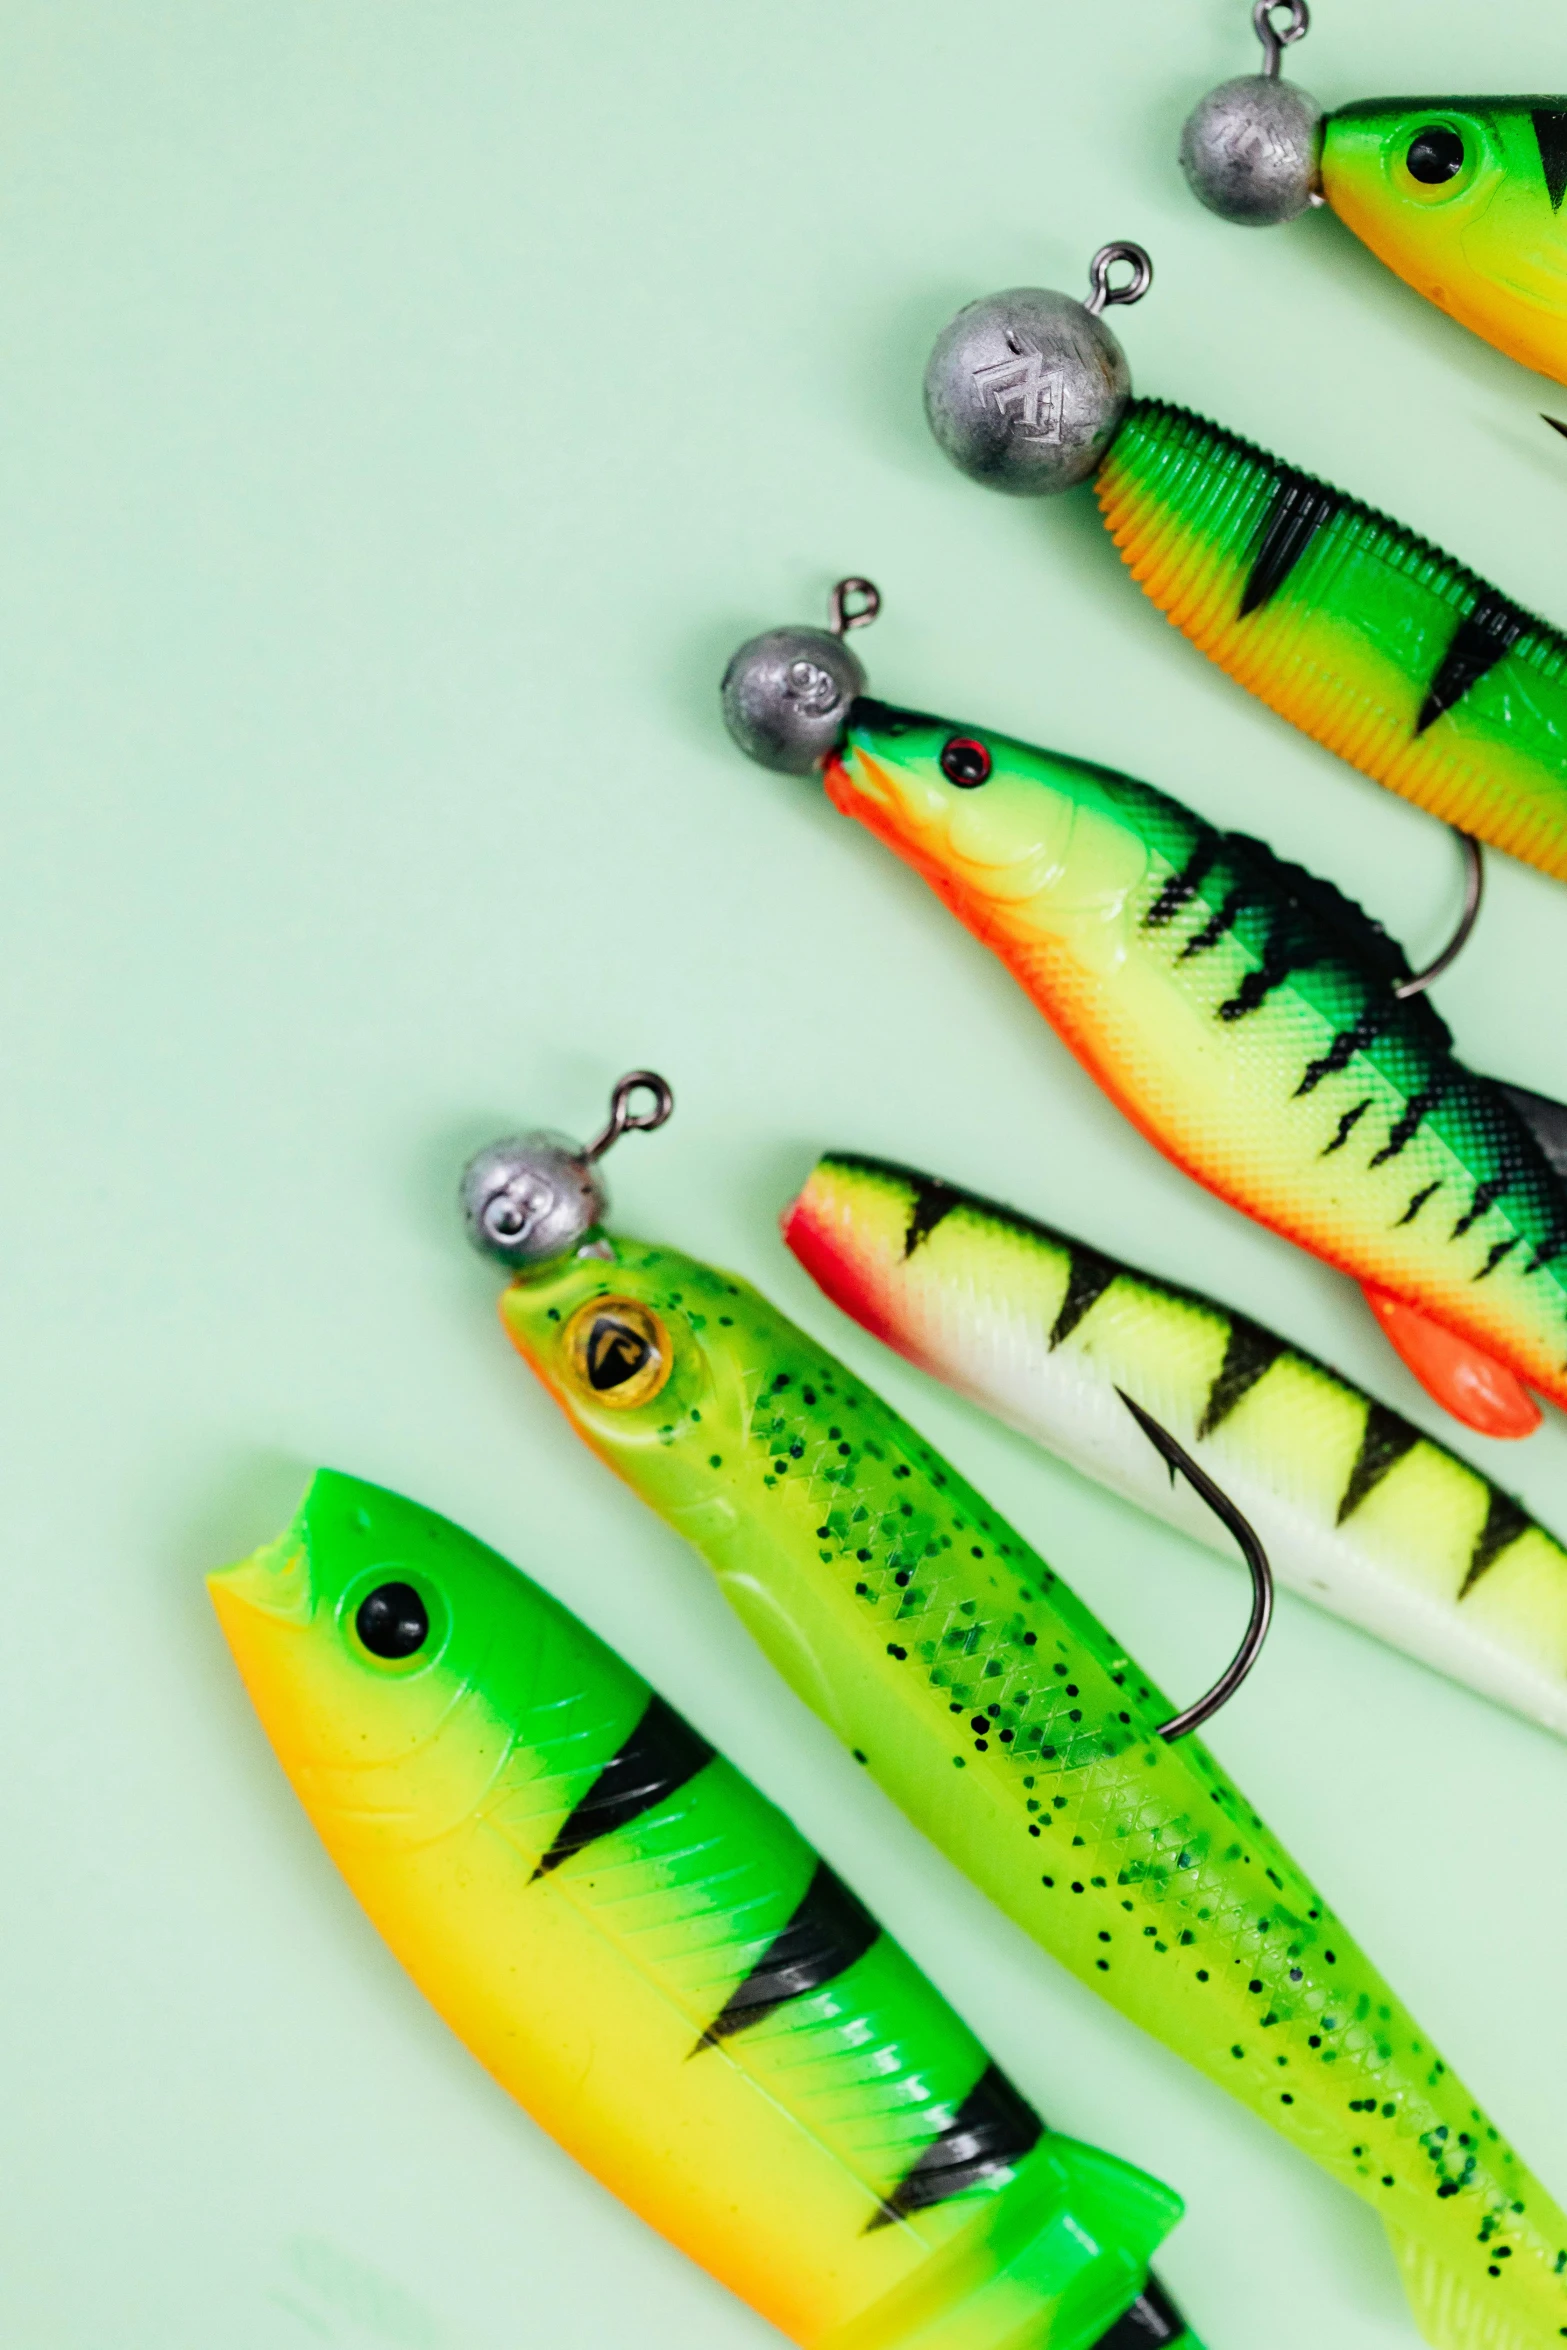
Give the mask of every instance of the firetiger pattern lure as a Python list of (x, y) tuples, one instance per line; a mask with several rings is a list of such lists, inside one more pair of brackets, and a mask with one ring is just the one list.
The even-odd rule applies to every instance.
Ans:
[(1050, 2132), (958, 2017), (787, 1819), (610, 1649), (531, 1581), (451, 1523), (385, 1490), (323, 1471), (282, 1538), (209, 1580), (211, 1596), (265, 1730), (315, 1827), (375, 1925), (453, 2031), (538, 2121), (633, 2209), (807, 2350), (1200, 2350), (1146, 2263), (1181, 2212), (1174, 2194), (1122, 2161)]
[[(1547, 2350), (1567, 2333), (1567, 2219), (1529, 2175), (1367, 1958), (1197, 1738), (1161, 1738), (1172, 1707), (1042, 1558), (899, 1415), (746, 1283), (682, 1254), (597, 1230), (575, 1251), (524, 1265), (501, 1299), (506, 1331), (590, 1447), (707, 1559), (728, 1599), (784, 1676), (946, 1854), (1087, 1985), (1218, 2083), (1375, 2208), (1388, 2228), (1416, 2317), (1436, 2350)], [(476, 1163), (469, 1219), (497, 1255), (509, 1253), (530, 1170), (528, 1146), (499, 1146)]]
[(782, 1219), (785, 1242), (829, 1297), (878, 1338), (1094, 1478), (1212, 1547), (1232, 1551), (1212, 1514), (1172, 1477), (1124, 1406), (1128, 1396), (1175, 1436), (1230, 1496), (1262, 1538), (1277, 1576), (1300, 1593), (1561, 1735), (1567, 1735), (1567, 1549), (1512, 1496), (1407, 1420), (1321, 1362), (1242, 1315), (946, 1181), (854, 1153), (832, 1152), (820, 1160)]

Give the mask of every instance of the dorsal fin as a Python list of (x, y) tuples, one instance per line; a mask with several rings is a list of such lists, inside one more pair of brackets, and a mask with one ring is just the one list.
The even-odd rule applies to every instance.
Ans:
[(1492, 1080), (1529, 1128), (1544, 1157), (1558, 1178), (1567, 1181), (1567, 1107), (1551, 1098), (1500, 1080)]
[[(1331, 882), (1277, 855), (1265, 842), (1244, 834), (1225, 834), (1226, 847), (1266, 876), (1271, 885), (1289, 897), (1307, 921), (1327, 932), (1336, 951), (1382, 987), (1394, 988), (1414, 975), (1405, 950), (1383, 925)], [(1450, 1050), (1452, 1035), (1425, 995), (1406, 1000), (1406, 1016), (1419, 1024), (1431, 1049)]]

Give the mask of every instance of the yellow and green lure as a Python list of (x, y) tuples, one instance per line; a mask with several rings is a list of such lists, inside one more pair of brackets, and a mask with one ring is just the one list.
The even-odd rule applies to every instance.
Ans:
[(1260, 1535), (1277, 1577), (1306, 1597), (1552, 1730), (1567, 1736), (1567, 1549), (1511, 1495), (1423, 1431), (1314, 1357), (1237, 1312), (941, 1179), (851, 1152), (832, 1152), (820, 1160), (782, 1219), (785, 1242), (826, 1294), (872, 1334), (1095, 1479), (1210, 1546), (1234, 1553), (1213, 1514), (1174, 1478), (1125, 1407), (1127, 1397), (1154, 1417), (1214, 1478)]
[(1567, 2219), (1530, 2175), (1354, 1941), (1197, 1737), (1167, 1742), (1168, 1700), (1048, 1565), (895, 1411), (745, 1282), (680, 1253), (597, 1231), (576, 1250), (522, 1268), (502, 1297), (503, 1326), (582, 1438), (707, 1560), (727, 1597), (786, 1679), (950, 1858), (1082, 1981), (1268, 2122), (1376, 2210), (1387, 2226), (1418, 2322), (1437, 2350), (1547, 2350), (1567, 2336)]
[[(1142, 249), (1125, 245), (1095, 256), (1096, 292), (1087, 306), (1042, 289), (1014, 289), (970, 303), (937, 338), (924, 383), (928, 421), (947, 456), (974, 479), (1017, 495), (1054, 495), (1092, 477), (1104, 520), (1128, 568), (1161, 611), (1220, 667), (1291, 723), (1369, 776), (1469, 835), (1567, 880), (1567, 636), (1399, 522), (1185, 408), (1132, 395), (1125, 357), (1094, 306), (1140, 298), (1152, 275)], [(1133, 260), (1138, 280), (1107, 293), (1112, 260)]]
[[(1211, 210), (1242, 225), (1272, 225), (1323, 203), (1386, 264), (1423, 296), (1506, 354), (1558, 382), (1567, 382), (1567, 99), (1558, 95), (1373, 98), (1325, 113), (1303, 89), (1278, 77), (1283, 51), (1309, 30), (1306, 0), (1259, 0), (1252, 17), (1266, 57), (1264, 73), (1224, 83), (1201, 101), (1182, 132), (1181, 161), (1192, 189)], [(1287, 4), (1291, 22), (1281, 30), (1273, 20)]]
[(526, 1577), (453, 1524), (381, 1488), (323, 1471), (283, 1537), (208, 1581), (218, 1614), (263, 1725), (313, 1824), (378, 1930), (447, 2023), (504, 2087), (597, 2178), (805, 2350), (1199, 2350), (1147, 2263), (1182, 2208), (1171, 2192), (1119, 2160), (1049, 2131), (951, 2008), (779, 1811), (599, 1639)]

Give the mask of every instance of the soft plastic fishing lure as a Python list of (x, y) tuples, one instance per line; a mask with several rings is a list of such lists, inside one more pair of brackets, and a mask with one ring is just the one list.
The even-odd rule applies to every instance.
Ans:
[(641, 2215), (799, 2344), (822, 2350), (1137, 2350), (1196, 2343), (1146, 2265), (1181, 2211), (1171, 2191), (1117, 2159), (1048, 2131), (959, 2018), (786, 1819), (623, 1661), (536, 1585), (453, 1524), (385, 1490), (323, 1471), (282, 1538), (208, 1581), (219, 1616), (269, 1739), (329, 1852), (398, 1958), (460, 2039), (549, 2132)]
[(470, 1235), (517, 1271), (500, 1305), (506, 1331), (585, 1441), (708, 1560), (722, 1590), (786, 1679), (953, 1861), (1090, 1987), (1244, 2103), (1375, 2208), (1388, 2227), (1417, 2319), (1437, 2350), (1544, 2350), (1567, 2330), (1567, 2220), (1530, 2176), (1339, 1922), (1196, 1737), (1174, 1739), (1164, 1696), (1049, 1567), (893, 1410), (745, 1282), (675, 1251), (610, 1235), (580, 1218), (603, 1210), (554, 1138), (523, 1137), (479, 1154), (463, 1184)]
[(1287, 0), (1289, 23), (1275, 28), (1282, 1), (1257, 0), (1251, 15), (1265, 54), (1264, 72), (1222, 83), (1199, 104), (1182, 132), (1181, 161), (1191, 188), (1211, 211), (1246, 226), (1280, 223), (1323, 201), (1384, 262), (1422, 295), (1505, 353), (1559, 382), (1567, 382), (1567, 96), (1371, 99), (1327, 113), (1302, 89), (1280, 78), (1283, 47), (1301, 39), (1310, 26), (1306, 0)]
[(1136, 1269), (1030, 1218), (927, 1175), (850, 1152), (822, 1157), (782, 1220), (784, 1240), (828, 1296), (879, 1339), (1106, 1485), (1215, 1548), (1225, 1548), (1215, 1519), (1172, 1477), (1124, 1406), (1128, 1396), (1159, 1420), (1209, 1471), (1258, 1530), (1277, 1575), (1302, 1594), (1558, 1733), (1567, 1736), (1567, 1550), (1507, 1493), (1405, 1419), (1302, 1350), (1197, 1293)]
[(776, 630), (740, 648), (724, 681), (725, 715), (740, 746), (769, 764), (824, 770), (828, 796), (911, 864), (971, 931), (1000, 956), (1082, 1063), (1153, 1144), (1211, 1191), (1359, 1280), (1404, 1362), (1454, 1416), (1493, 1436), (1526, 1436), (1540, 1421), (1524, 1381), (1567, 1408), (1567, 1116), (1554, 1104), (1466, 1069), (1394, 941), (1337, 891), (1244, 836), (1223, 833), (1165, 794), (1114, 771), (865, 698), (863, 668), (842, 639), (817, 630)]
[[(1133, 400), (1125, 356), (1096, 313), (1108, 302), (1138, 300), (1152, 279), (1142, 248), (1118, 244), (1096, 255), (1088, 306), (1057, 293), (1021, 288), (969, 304), (939, 337), (925, 379), (926, 412), (940, 446), (972, 478), (1021, 495), (1049, 495), (1097, 474), (1096, 491), (1112, 537), (1134, 576), (1163, 612), (1214, 661), (1285, 718), (1370, 776), (1469, 834), (1567, 880), (1567, 638), (1403, 526), (1191, 412), (1157, 400)], [(1118, 257), (1134, 265), (1134, 278), (1116, 290), (1109, 274)]]

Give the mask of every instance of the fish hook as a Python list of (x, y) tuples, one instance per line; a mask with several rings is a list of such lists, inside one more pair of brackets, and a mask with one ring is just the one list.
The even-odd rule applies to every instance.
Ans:
[(1460, 845), (1465, 865), (1464, 903), (1457, 926), (1445, 947), (1423, 970), (1397, 985), (1393, 992), (1399, 1000), (1408, 1000), (1424, 993), (1453, 963), (1468, 941), (1480, 913), (1484, 887), (1484, 868), (1482, 847), (1475, 838), (1456, 827), (1450, 827)]
[(1251, 1573), (1253, 1602), (1246, 1633), (1229, 1666), (1208, 1691), (1186, 1709), (1159, 1726), (1155, 1734), (1171, 1744), (1205, 1723), (1235, 1694), (1255, 1664), (1271, 1622), (1274, 1588), (1272, 1569), (1265, 1550), (1254, 1529), (1217, 1483), (1189, 1456), (1173, 1436), (1119, 1386), (1115, 1392), (1169, 1467), (1172, 1483), (1178, 1471), (1236, 1539)]
[[(1264, 78), (1276, 79), (1280, 76), (1284, 48), (1301, 40), (1311, 28), (1307, 0), (1256, 0), (1252, 13), (1254, 29), (1264, 51)], [(1279, 8), (1288, 5), (1291, 23), (1281, 30), (1276, 27), (1273, 20)]]
[[(589, 1164), (596, 1162), (627, 1132), (654, 1131), (663, 1125), (673, 1113), (674, 1099), (671, 1087), (659, 1074), (648, 1070), (637, 1070), (624, 1075), (613, 1089), (609, 1119), (602, 1131), (581, 1153), (582, 1160)], [(652, 1106), (642, 1111), (632, 1110), (632, 1103), (639, 1090), (653, 1095)]]
[(829, 629), (831, 634), (841, 639), (851, 630), (872, 624), (881, 610), (882, 597), (875, 583), (863, 577), (849, 577), (838, 581), (831, 590), (829, 598)]

